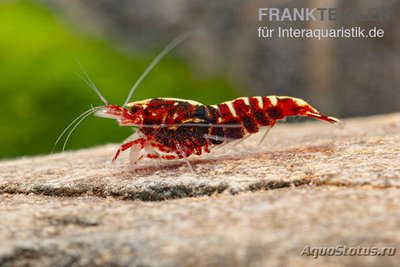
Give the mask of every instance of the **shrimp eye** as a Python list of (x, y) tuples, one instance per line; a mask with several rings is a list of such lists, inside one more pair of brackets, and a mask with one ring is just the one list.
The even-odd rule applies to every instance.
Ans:
[(138, 112), (140, 109), (139, 107), (135, 106), (134, 105), (131, 109), (131, 112), (134, 113)]

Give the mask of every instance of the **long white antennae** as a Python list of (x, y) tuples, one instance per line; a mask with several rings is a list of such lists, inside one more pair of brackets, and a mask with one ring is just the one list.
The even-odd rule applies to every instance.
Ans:
[(71, 130), (67, 136), (65, 141), (63, 145), (62, 151), (65, 151), (66, 146), (71, 135), (80, 123), (88, 117), (88, 116), (97, 111), (97, 109), (93, 108), (94, 109), (90, 111), (80, 118), (80, 119)]
[(77, 62), (79, 65), (81, 70), (84, 74), (86, 78), (86, 79), (77, 73), (75, 74), (78, 76), (89, 85), (92, 89), (107, 106), (109, 103), (109, 101), (101, 94), (99, 90), (95, 85), (88, 74), (87, 73), (80, 62), (78, 58), (77, 57)]
[(136, 82), (132, 88), (123, 106), (126, 106), (129, 102), (135, 90), (142, 81), (147, 75), (162, 58), (167, 54), (174, 48), (188, 37), (190, 35), (187, 33), (183, 33), (173, 40), (168, 46), (164, 48), (150, 64)]
[(56, 141), (51, 152), (52, 153), (53, 153), (58, 143), (67, 131), (68, 129), (72, 127), (73, 124), (84, 116), (91, 112), (93, 112), (93, 110), (96, 110), (100, 108), (100, 107), (93, 107), (88, 110), (87, 110), (81, 114), (70, 123), (63, 131), (59, 136)]

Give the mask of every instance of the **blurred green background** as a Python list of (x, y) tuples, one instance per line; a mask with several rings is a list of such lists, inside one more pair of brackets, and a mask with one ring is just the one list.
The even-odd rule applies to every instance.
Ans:
[[(78, 24), (70, 24), (59, 20), (56, 15), (38, 4), (28, 1), (0, 2), (0, 97), (1, 101), (0, 110), (0, 158), (7, 158), (25, 155), (50, 153), (57, 137), (72, 120), (91, 106), (102, 105), (101, 101), (94, 93), (75, 73), (80, 71), (76, 58), (80, 61), (104, 96), (112, 103), (122, 104), (134, 83), (155, 56), (167, 43), (161, 44), (145, 53), (121, 52), (106, 40), (94, 37), (78, 28)], [(221, 77), (211, 76), (204, 78), (195, 77), (190, 67), (181, 59), (172, 53), (157, 65), (141, 84), (133, 96), (134, 100), (163, 96), (193, 99), (204, 103), (215, 103), (240, 95), (233, 86)], [(131, 133), (131, 129), (117, 126), (115, 121), (91, 116), (80, 125), (71, 137), (66, 149), (74, 149), (112, 142), (121, 142)], [(62, 147), (62, 143), (55, 149), (59, 152)]]

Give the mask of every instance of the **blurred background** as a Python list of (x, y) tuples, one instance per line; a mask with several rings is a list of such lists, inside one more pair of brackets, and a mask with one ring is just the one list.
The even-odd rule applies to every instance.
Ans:
[[(323, 113), (342, 118), (395, 112), (400, 110), (400, 37), (399, 20), (395, 17), (400, 8), (400, 1), (348, 1), (344, 0), (326, 1), (307, 0), (300, 3), (293, 0), (256, 1), (190, 0), (96, 0), (33, 0), (29, 1), (0, 1), (0, 126), (0, 159), (35, 154), (49, 154), (57, 137), (74, 118), (91, 107), (103, 104), (93, 92), (75, 73), (80, 73), (77, 57), (102, 93), (111, 103), (122, 104), (132, 86), (155, 56), (173, 39), (183, 32), (192, 32), (191, 37), (179, 46), (156, 66), (136, 90), (132, 100), (137, 100), (160, 96), (192, 99), (207, 104), (213, 104), (241, 96), (264, 95), (288, 95), (304, 98)], [(259, 7), (323, 7), (346, 8), (388, 8), (392, 14), (388, 21), (352, 21), (342, 20), (326, 22), (258, 22), (258, 11)], [(378, 27), (385, 30), (384, 38), (340, 38), (318, 39), (257, 38), (258, 26), (281, 27), (343, 27), (360, 26), (366, 28)], [(124, 140), (133, 130), (119, 127), (111, 120), (89, 117), (74, 131), (66, 149), (75, 149), (113, 142), (118, 143)], [(62, 144), (55, 149), (61, 151)]]

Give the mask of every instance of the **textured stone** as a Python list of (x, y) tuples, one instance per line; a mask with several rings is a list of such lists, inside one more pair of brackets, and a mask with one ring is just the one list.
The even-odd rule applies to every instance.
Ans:
[(247, 266), (282, 265), (294, 264), (307, 266), (323, 263), (332, 266), (360, 266), (395, 265), (399, 256), (373, 257), (320, 257), (316, 259), (299, 255), (306, 245), (315, 246), (399, 246), (400, 205), (400, 113), (382, 116), (346, 120), (343, 128), (316, 122), (280, 125), (273, 128), (263, 146), (258, 146), (259, 135), (236, 146), (225, 146), (208, 155), (190, 158), (195, 172), (191, 173), (184, 162), (142, 161), (134, 171), (129, 166), (126, 154), (113, 166), (110, 161), (117, 146), (113, 145), (51, 155), (0, 161), (0, 265), (112, 265), (186, 266), (191, 265)]

